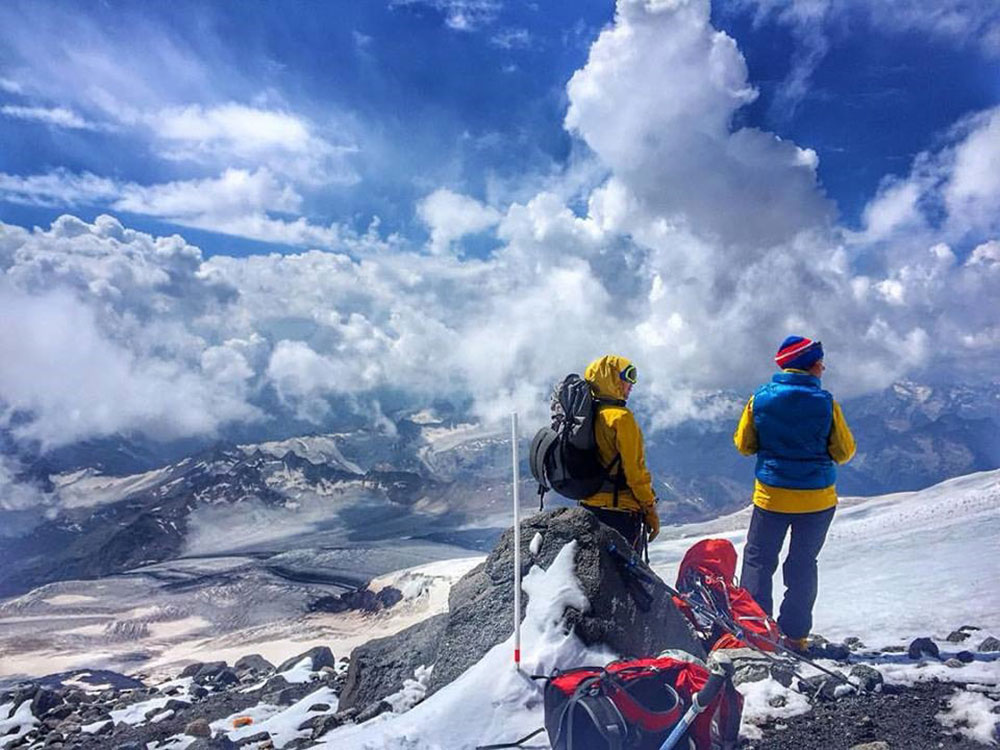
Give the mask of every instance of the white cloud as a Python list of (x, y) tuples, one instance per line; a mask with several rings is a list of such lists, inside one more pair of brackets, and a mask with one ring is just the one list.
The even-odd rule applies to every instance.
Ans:
[(898, 245), (908, 246), (912, 240), (925, 245), (940, 241), (950, 242), (959, 240), (968, 235), (979, 236), (1000, 232), (1000, 217), (996, 208), (1000, 203), (1000, 106), (965, 118), (949, 130), (940, 149), (918, 154), (908, 175), (884, 179), (877, 194), (864, 210), (863, 241), (892, 240)]
[(432, 8), (444, 15), (446, 25), (453, 30), (467, 32), (475, 31), (492, 23), (497, 17), (501, 8), (501, 3), (497, 0), (391, 0), (390, 7), (409, 6), (424, 6)]
[(0, 113), (13, 118), (39, 122), (45, 124), (69, 129), (92, 130), (106, 130), (110, 127), (88, 121), (69, 109), (61, 107), (30, 107), (10, 105), (0, 106)]
[(745, 62), (733, 39), (710, 26), (708, 0), (662, 3), (620, 0), (615, 25), (603, 31), (591, 50), (586, 66), (574, 74), (568, 86), (570, 104), (566, 119), (567, 128), (579, 135), (646, 209), (673, 221), (687, 222), (696, 232), (715, 235), (725, 244), (769, 244), (790, 239), (795, 233), (824, 222), (831, 209), (817, 189), (814, 156), (804, 155), (797, 145), (756, 129), (730, 130), (733, 113), (756, 98), (756, 92), (748, 82)]
[(299, 212), (303, 198), (290, 184), (280, 179), (265, 167), (251, 172), (241, 169), (227, 169), (218, 177), (148, 185), (115, 181), (88, 173), (74, 174), (61, 169), (42, 175), (20, 176), (0, 173), (0, 198), (12, 202), (55, 207), (94, 205), (163, 219), (175, 224), (261, 241), (295, 246), (352, 247), (358, 243), (357, 234), (336, 224), (322, 225), (313, 223), (304, 217), (280, 218), (271, 214), (287, 215)]
[(339, 147), (316, 135), (312, 126), (303, 118), (287, 111), (261, 108), (231, 102), (209, 107), (194, 105), (166, 109), (142, 115), (142, 120), (162, 145), (160, 155), (168, 159), (231, 164), (265, 165), (269, 169), (308, 182), (320, 184), (355, 184), (359, 178), (349, 162), (349, 157), (358, 151), (358, 147), (347, 141)]
[(20, 84), (15, 81), (6, 78), (0, 77), (0, 90), (9, 93), (18, 94), (22, 93), (22, 88)]
[(453, 242), (467, 235), (481, 232), (497, 224), (500, 220), (500, 213), (495, 209), (485, 205), (470, 197), (443, 188), (437, 190), (426, 197), (418, 204), (417, 211), (419, 217), (427, 226), (431, 233), (430, 251), (434, 253), (448, 252)]

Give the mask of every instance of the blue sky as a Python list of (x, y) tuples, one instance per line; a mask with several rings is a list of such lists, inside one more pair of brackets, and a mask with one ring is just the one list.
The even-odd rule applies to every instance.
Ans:
[(46, 446), (125, 431), (165, 437), (215, 436), (228, 427), (274, 432), (276, 423), (327, 429), (348, 417), (390, 429), (388, 415), (448, 400), (479, 421), (499, 420), (513, 408), (542, 420), (552, 381), (611, 350), (631, 356), (643, 374), (633, 400), (652, 429), (686, 419), (718, 416), (706, 394), (751, 388), (771, 373), (774, 348), (791, 332), (823, 340), (828, 356), (826, 382), (842, 397), (883, 388), (898, 379), (995, 380), (1000, 360), (1000, 6), (985, 0), (915, 0), (902, 6), (874, 0), (636, 0), (530, 3), (501, 0), (363, 0), (332, 3), (3, 3), (0, 7), (0, 347), (0, 427)]
[[(341, 164), (353, 179), (322, 180), (300, 187), (302, 213), (318, 223), (340, 222), (362, 231), (376, 215), (386, 228), (419, 241), (426, 233), (413, 208), (421, 197), (441, 186), (500, 204), (567, 167), (583, 147), (564, 130), (567, 80), (584, 62), (599, 31), (614, 21), (611, 2), (510, 3), (475, 0), (434, 0), (426, 2), (244, 3), (6, 3), (1, 11), (5, 41), (0, 54), (0, 75), (11, 84), (2, 94), (0, 173), (25, 176), (62, 168), (146, 185), (213, 176), (224, 162), (163, 159), (141, 130), (117, 122), (93, 90), (140, 84), (142, 91), (122, 92), (128, 105), (151, 109), (232, 103), (291, 113), (307, 122), (332, 146), (346, 148)], [(806, 33), (779, 8), (747, 2), (713, 4), (712, 23), (736, 39), (760, 97), (736, 113), (736, 123), (763, 128), (817, 152), (820, 180), (848, 226), (854, 226), (884, 175), (906, 173), (915, 154), (930, 148), (959, 117), (1000, 102), (1000, 53), (977, 36), (998, 13), (987, 4), (967, 10), (981, 17), (972, 30), (934, 31), (934, 12), (903, 27), (870, 16), (861, 2), (828, 9), (822, 20), (810, 19)], [(0, 218), (19, 225), (46, 224), (66, 209), (90, 219), (107, 208), (96, 200), (61, 206), (59, 200), (9, 201), (0, 202)], [(823, 36), (824, 51), (814, 65), (803, 94), (790, 102), (782, 95), (793, 68), (813, 43), (808, 37)], [(285, 250), (273, 244), (216, 236), (202, 228), (192, 235), (206, 253)], [(62, 108), (110, 132), (46, 123), (24, 111)], [(162, 232), (171, 229), (163, 219), (122, 211), (132, 226)], [(64, 85), (45, 79), (72, 73)]]

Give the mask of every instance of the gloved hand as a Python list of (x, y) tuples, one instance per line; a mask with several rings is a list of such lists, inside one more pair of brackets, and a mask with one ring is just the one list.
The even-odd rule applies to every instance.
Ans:
[(659, 533), (660, 529), (660, 521), (657, 513), (654, 507), (650, 507), (645, 511), (644, 520), (649, 532), (648, 540), (650, 541), (654, 540)]

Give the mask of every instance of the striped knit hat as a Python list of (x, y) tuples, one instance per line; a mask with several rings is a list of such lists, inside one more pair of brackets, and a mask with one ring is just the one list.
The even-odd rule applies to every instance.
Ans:
[(824, 354), (821, 342), (798, 336), (789, 336), (781, 344), (775, 356), (775, 362), (780, 369), (791, 369), (808, 370), (817, 361), (823, 358)]

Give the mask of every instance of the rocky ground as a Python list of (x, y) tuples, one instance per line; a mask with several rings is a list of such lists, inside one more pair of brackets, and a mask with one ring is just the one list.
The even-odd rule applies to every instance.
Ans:
[(943, 747), (958, 750), (983, 750), (984, 744), (964, 736), (956, 729), (945, 727), (936, 717), (947, 709), (950, 698), (964, 688), (964, 683), (934, 682), (916, 684), (906, 688), (888, 688), (879, 694), (846, 696), (834, 702), (819, 701), (813, 704), (812, 710), (800, 716), (763, 725), (764, 739), (757, 741), (746, 741), (740, 746), (745, 750), (938, 750)]

